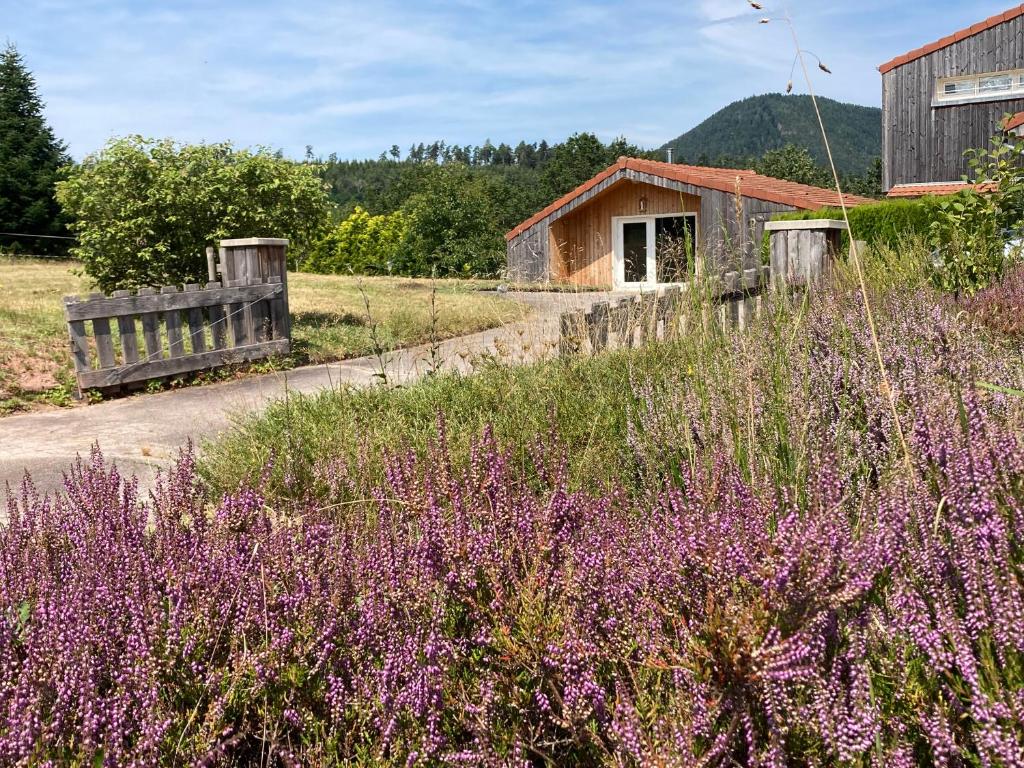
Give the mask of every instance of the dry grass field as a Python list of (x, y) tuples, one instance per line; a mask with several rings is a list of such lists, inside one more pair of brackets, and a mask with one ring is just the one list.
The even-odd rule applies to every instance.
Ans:
[[(296, 273), (289, 277), (290, 305), (293, 318), (293, 356), (278, 365), (289, 366), (350, 358), (372, 353), (378, 347), (390, 350), (482, 330), (525, 317), (528, 310), (520, 303), (481, 291), (488, 283), (464, 281), (436, 281), (401, 278), (357, 278)], [(63, 317), (62, 295), (88, 293), (88, 279), (76, 274), (77, 265), (71, 262), (0, 258), (0, 415), (42, 404), (70, 405), (74, 382)], [(239, 375), (237, 370), (223, 375)]]

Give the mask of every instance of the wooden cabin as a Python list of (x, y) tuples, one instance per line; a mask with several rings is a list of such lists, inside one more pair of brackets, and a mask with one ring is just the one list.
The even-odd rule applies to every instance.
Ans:
[(991, 138), (1002, 130), (1018, 133), (1024, 123), (1024, 5), (1020, 5), (929, 44), (902, 55), (880, 66), (882, 81), (884, 187), (890, 197), (913, 197), (929, 194), (946, 194), (964, 189), (963, 177), (969, 172), (965, 150), (988, 147)]
[[(761, 265), (760, 251), (765, 223), (778, 213), (839, 206), (839, 195), (831, 190), (766, 177), (749, 170), (707, 168), (620, 157), (618, 162), (514, 228), (506, 235), (509, 279), (518, 282), (557, 282), (604, 288), (627, 289), (685, 282), (694, 270), (722, 272)], [(848, 206), (869, 202), (866, 198), (846, 196)]]

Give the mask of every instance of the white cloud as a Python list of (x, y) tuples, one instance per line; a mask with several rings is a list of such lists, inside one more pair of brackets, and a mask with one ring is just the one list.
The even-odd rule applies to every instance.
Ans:
[[(162, 7), (125, 0), (41, 0), (30, 7), (14, 0), (0, 0), (0, 14), (37, 75), (53, 126), (79, 156), (98, 148), (109, 135), (130, 133), (280, 146), (297, 155), (308, 142), (324, 153), (375, 155), (392, 144), (441, 138), (460, 143), (561, 137), (600, 126), (605, 138), (621, 134), (645, 144), (659, 144), (690, 127), (733, 99), (785, 87), (793, 50), (782, 25), (761, 26), (744, 0), (568, 0), (553, 5), (545, 0), (312, 0), (291, 4), (275, 0), (182, 0)], [(824, 93), (868, 103), (877, 101), (877, 76), (873, 69), (899, 41), (863, 31), (885, 12), (885, 36), (899, 26), (884, 0), (862, 0), (857, 6), (792, 0), (798, 25), (808, 47), (825, 52), (836, 75), (821, 82)]]
[(698, 9), (701, 16), (708, 21), (715, 22), (735, 18), (751, 11), (750, 6), (741, 0), (699, 0)]

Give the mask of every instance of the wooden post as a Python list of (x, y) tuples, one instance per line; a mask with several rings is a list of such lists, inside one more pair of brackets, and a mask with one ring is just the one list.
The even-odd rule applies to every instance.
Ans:
[[(139, 349), (135, 318), (131, 316), (117, 317), (117, 321), (121, 343), (123, 364), (130, 365), (139, 361)], [(114, 298), (131, 296), (132, 292), (128, 290), (117, 290), (112, 294)]]
[[(213, 305), (208, 308), (210, 323), (213, 350), (222, 350), (226, 349), (228, 345), (227, 336), (227, 326), (225, 309), (223, 305)], [(215, 281), (207, 284), (206, 289), (218, 289), (222, 287), (221, 282)]]
[[(184, 348), (181, 323), (181, 316), (179, 310), (169, 310), (164, 313), (164, 318), (167, 331), (169, 353), (172, 358), (184, 355)], [(179, 289), (175, 286), (163, 286), (160, 292), (162, 294), (177, 294)]]
[[(146, 348), (146, 360), (149, 362), (163, 358), (163, 353), (162, 346), (159, 335), (159, 320), (157, 312), (150, 312), (142, 315), (143, 334)], [(143, 288), (138, 291), (138, 296), (144, 296), (153, 295), (157, 292), (152, 288)]]
[(603, 301), (593, 304), (588, 315), (588, 325), (591, 347), (594, 354), (608, 348), (609, 328), (609, 302)]
[(583, 312), (564, 312), (560, 317), (560, 330), (559, 353), (563, 358), (580, 353), (581, 330), (584, 320)]
[(268, 322), (272, 332), (281, 334), (281, 338), (290, 339), (291, 327), (288, 300), (287, 279), (287, 249), (289, 242), (286, 238), (251, 238), (227, 239), (220, 241), (221, 276), (226, 286), (231, 281), (241, 281), (265, 283), (276, 277), (284, 286), (279, 307), (268, 306), (267, 302), (260, 302), (258, 307), (245, 310), (250, 340), (260, 338)]
[[(78, 374), (89, 370), (89, 354), (84, 321), (74, 321), (67, 319), (70, 349), (77, 375)], [(78, 297), (70, 296), (64, 298), (66, 317), (67, 315), (67, 307), (78, 302)], [(75, 398), (81, 400), (83, 396), (81, 387), (77, 386), (75, 392)]]
[[(190, 340), (190, 350), (193, 354), (206, 352), (206, 347), (205, 332), (203, 312), (201, 308), (197, 307), (191, 307), (187, 312), (188, 335)], [(196, 292), (201, 290), (201, 286), (197, 284), (188, 284), (184, 286), (185, 292)]]
[(770, 278), (773, 285), (779, 289), (791, 286), (811, 285), (831, 273), (831, 259), (836, 257), (834, 244), (847, 228), (843, 220), (807, 220), (770, 222), (764, 226), (770, 237)]
[(640, 294), (639, 302), (640, 326), (640, 339), (639, 341), (641, 345), (647, 341), (657, 341), (657, 314), (658, 300), (657, 291)]
[(216, 254), (215, 249), (211, 246), (206, 247), (206, 252), (209, 280), (212, 282), (217, 281), (217, 271)]

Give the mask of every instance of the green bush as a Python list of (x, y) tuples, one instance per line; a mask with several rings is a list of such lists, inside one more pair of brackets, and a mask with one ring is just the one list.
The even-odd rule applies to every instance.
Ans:
[(953, 293), (970, 295), (1002, 277), (1007, 261), (1004, 251), (1008, 236), (1019, 231), (1024, 221), (1024, 138), (996, 136), (992, 139), (990, 148), (969, 150), (966, 154), (971, 172), (967, 180), (982, 192), (966, 192), (941, 200), (938, 215), (931, 225), (931, 241), (937, 250), (933, 278), (937, 286)]
[[(939, 216), (941, 198), (930, 196), (915, 200), (895, 199), (848, 208), (851, 229), (856, 239), (865, 241), (874, 246), (896, 247), (911, 239), (925, 239), (929, 234), (931, 225)], [(843, 219), (843, 214), (840, 208), (825, 208), (815, 211), (802, 211), (780, 214), (773, 219), (780, 220)]]
[(408, 217), (400, 211), (390, 214), (374, 216), (358, 205), (354, 211), (323, 238), (314, 245), (308, 258), (301, 265), (303, 271), (330, 274), (360, 274), (375, 275), (392, 273), (395, 269), (399, 251), (406, 237), (409, 226)]
[(72, 221), (79, 243), (71, 254), (83, 261), (85, 271), (102, 290), (205, 281), (207, 274), (205, 247), (224, 237), (288, 237), (294, 253), (316, 241), (330, 217), (326, 188), (315, 167), (285, 160), (264, 149), (235, 151), (229, 143), (184, 146), (169, 139), (156, 141), (137, 136), (110, 141), (104, 149), (67, 169), (57, 187), (57, 199)]
[(443, 165), (430, 168), (417, 192), (409, 197), (401, 209), (408, 216), (408, 227), (403, 245), (399, 252), (395, 270), (400, 274), (418, 276), (435, 274), (445, 277), (488, 277), (496, 275), (504, 264), (505, 246), (499, 201), (507, 191), (496, 179), (471, 173), (465, 166)]

